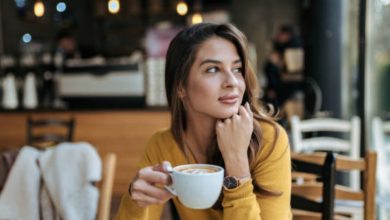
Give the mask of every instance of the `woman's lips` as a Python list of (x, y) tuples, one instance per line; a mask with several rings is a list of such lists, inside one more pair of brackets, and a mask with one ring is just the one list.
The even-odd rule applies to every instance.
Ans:
[(225, 96), (221, 97), (218, 99), (221, 103), (228, 104), (234, 104), (238, 101), (239, 97), (235, 95), (228, 95), (230, 96)]

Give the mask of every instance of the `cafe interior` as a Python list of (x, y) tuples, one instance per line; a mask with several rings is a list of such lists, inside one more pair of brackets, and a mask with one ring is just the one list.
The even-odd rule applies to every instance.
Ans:
[[(93, 181), (99, 193), (83, 192), (88, 201), (79, 198), (75, 203), (85, 202), (83, 211), (75, 204), (66, 207), (79, 212), (78, 218), (63, 214), (63, 219), (88, 219), (88, 215), (100, 220), (113, 219), (118, 209), (121, 196), (128, 191), (129, 183), (137, 172), (137, 164), (143, 153), (148, 139), (159, 129), (170, 126), (170, 116), (164, 86), (165, 56), (169, 43), (180, 30), (197, 23), (205, 22), (234, 24), (247, 35), (250, 58), (261, 88), (258, 95), (259, 100), (278, 110), (277, 122), (286, 130), (289, 137), (292, 163), (292, 184), (291, 205), (293, 219), (390, 219), (390, 87), (385, 83), (390, 81), (390, 0), (134, 0), (0, 0), (0, 219), (4, 218), (1, 213), (6, 209), (12, 214), (20, 209), (34, 213), (68, 213), (59, 205), (67, 203), (61, 196), (50, 198), (50, 189), (61, 190), (58, 186), (79, 174), (71, 184), (77, 185), (81, 179)], [(167, 204), (161, 219), (178, 219), (171, 204)], [(37, 196), (25, 191), (32, 183), (41, 188)], [(28, 161), (35, 163), (34, 156), (38, 163), (37, 170), (28, 165)], [(49, 191), (41, 190), (43, 183)]]

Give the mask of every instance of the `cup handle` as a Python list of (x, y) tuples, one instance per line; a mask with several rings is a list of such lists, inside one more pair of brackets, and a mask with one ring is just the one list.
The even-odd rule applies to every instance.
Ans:
[[(173, 169), (170, 163), (164, 163), (163, 165), (163, 169), (168, 172), (168, 173), (170, 176), (173, 182), (173, 174), (172, 176)], [(173, 187), (172, 183), (171, 185), (164, 185), (164, 188), (170, 193), (175, 196), (177, 196), (177, 194), (174, 188)]]
[(172, 185), (167, 186), (169, 185), (164, 185), (165, 190), (166, 190), (174, 196), (177, 196), (177, 194), (175, 190), (172, 186)]

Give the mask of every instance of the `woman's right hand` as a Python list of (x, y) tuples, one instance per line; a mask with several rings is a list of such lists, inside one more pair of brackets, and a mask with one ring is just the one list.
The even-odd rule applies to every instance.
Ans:
[(150, 166), (143, 168), (139, 170), (136, 176), (131, 184), (129, 191), (131, 198), (141, 207), (148, 207), (149, 205), (162, 204), (174, 196), (164, 189), (157, 187), (171, 184), (171, 179), (165, 167), (170, 167), (170, 163), (166, 161), (162, 162), (164, 163), (154, 166)]

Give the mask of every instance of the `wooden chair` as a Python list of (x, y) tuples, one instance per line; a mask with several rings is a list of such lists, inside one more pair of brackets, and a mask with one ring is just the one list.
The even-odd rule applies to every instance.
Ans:
[[(359, 117), (354, 117), (350, 120), (344, 120), (332, 118), (317, 118), (301, 120), (296, 116), (291, 117), (291, 137), (294, 151), (298, 152), (329, 151), (347, 154), (349, 156), (353, 159), (360, 159), (360, 121)], [(360, 174), (357, 170), (348, 173), (349, 177), (349, 186), (356, 191), (361, 189), (360, 180)], [(344, 138), (338, 138), (330, 136), (317, 136), (309, 138), (303, 138), (307, 132), (336, 132), (348, 135), (348, 139)], [(350, 209), (347, 207), (350, 211), (354, 213), (355, 219), (362, 215), (362, 209)], [(345, 209), (344, 204), (336, 204), (336, 210)]]
[(377, 178), (378, 194), (377, 201), (379, 210), (379, 219), (390, 219), (390, 177), (389, 179), (390, 171), (390, 160), (389, 156), (390, 150), (390, 143), (386, 143), (386, 137), (390, 137), (390, 121), (384, 122), (378, 117), (374, 117), (372, 124), (373, 128), (372, 131), (373, 143), (373, 147), (378, 153), (378, 173)]
[[(28, 117), (27, 124), (27, 144), (36, 147), (41, 148), (49, 146), (53, 146), (61, 142), (70, 142), (73, 140), (73, 136), (75, 121), (73, 117), (67, 120), (65, 119), (52, 118), (40, 119), (32, 119), (32, 117)], [(116, 162), (116, 155), (112, 153), (108, 153), (104, 158), (102, 162), (102, 173), (102, 179), (97, 185), (99, 189), (100, 193), (98, 208), (97, 220), (108, 220), (110, 216), (111, 205), (113, 184), (114, 182)], [(34, 130), (40, 128), (44, 128), (44, 133), (37, 134)], [(59, 133), (55, 129), (58, 127), (65, 129), (65, 132)]]
[[(338, 211), (336, 207), (338, 202), (342, 202), (345, 206), (349, 204), (354, 205), (356, 201), (361, 201), (365, 220), (375, 220), (375, 191), (376, 187), (375, 183), (376, 173), (376, 153), (369, 151), (366, 155), (364, 159), (352, 159), (349, 157), (329, 153), (292, 154), (293, 164), (293, 168), (300, 172), (308, 173), (316, 173), (319, 178), (313, 179), (297, 174), (293, 175), (295, 179), (292, 188), (292, 206), (294, 219), (320, 219), (324, 220), (337, 219), (350, 219), (350, 212)], [(335, 184), (335, 173), (340, 171), (349, 173), (352, 169), (364, 172), (363, 190), (354, 190), (348, 187)], [(300, 176), (304, 179), (299, 179)]]
[(103, 161), (103, 172), (102, 179), (98, 186), (100, 190), (100, 195), (98, 209), (97, 220), (109, 220), (111, 208), (112, 193), (115, 174), (116, 160), (116, 155), (112, 153), (108, 153), (105, 157)]
[[(291, 121), (291, 139), (294, 152), (300, 153), (304, 152), (323, 151), (331, 151), (340, 153), (344, 153), (354, 159), (360, 159), (360, 119), (356, 116), (349, 120), (344, 120), (332, 118), (317, 118), (302, 120), (296, 116), (292, 116)], [(324, 136), (307, 138), (303, 138), (305, 133), (312, 132), (325, 132), (336, 132), (344, 134), (349, 134), (349, 139), (338, 138), (329, 136)], [(356, 190), (360, 189), (360, 176), (358, 171), (350, 173), (350, 186)]]
[[(295, 182), (293, 184), (291, 200), (291, 206), (293, 209), (294, 219), (311, 219), (315, 216), (322, 220), (333, 219), (334, 213), (334, 206), (335, 164), (335, 159), (332, 153), (327, 153), (324, 164), (318, 164), (302, 160), (298, 157), (293, 158), (293, 169), (297, 175), (293, 175)], [(310, 174), (320, 177), (318, 178), (322, 182), (321, 189), (319, 189), (320, 197), (323, 201), (316, 201), (316, 197), (308, 196), (303, 196), (300, 194), (311, 194), (310, 189), (312, 187), (319, 184), (319, 182), (315, 181), (317, 178), (306, 178), (311, 176)], [(309, 183), (302, 184), (302, 178), (309, 180)], [(303, 212), (300, 210), (306, 210)], [(313, 214), (318, 213), (320, 214)]]
[(73, 136), (75, 124), (75, 119), (72, 117), (69, 119), (50, 118), (40, 119), (33, 119), (30, 115), (27, 119), (27, 126), (26, 141), (27, 145), (38, 147), (43, 147), (52, 146), (61, 142), (70, 142), (73, 140)]

